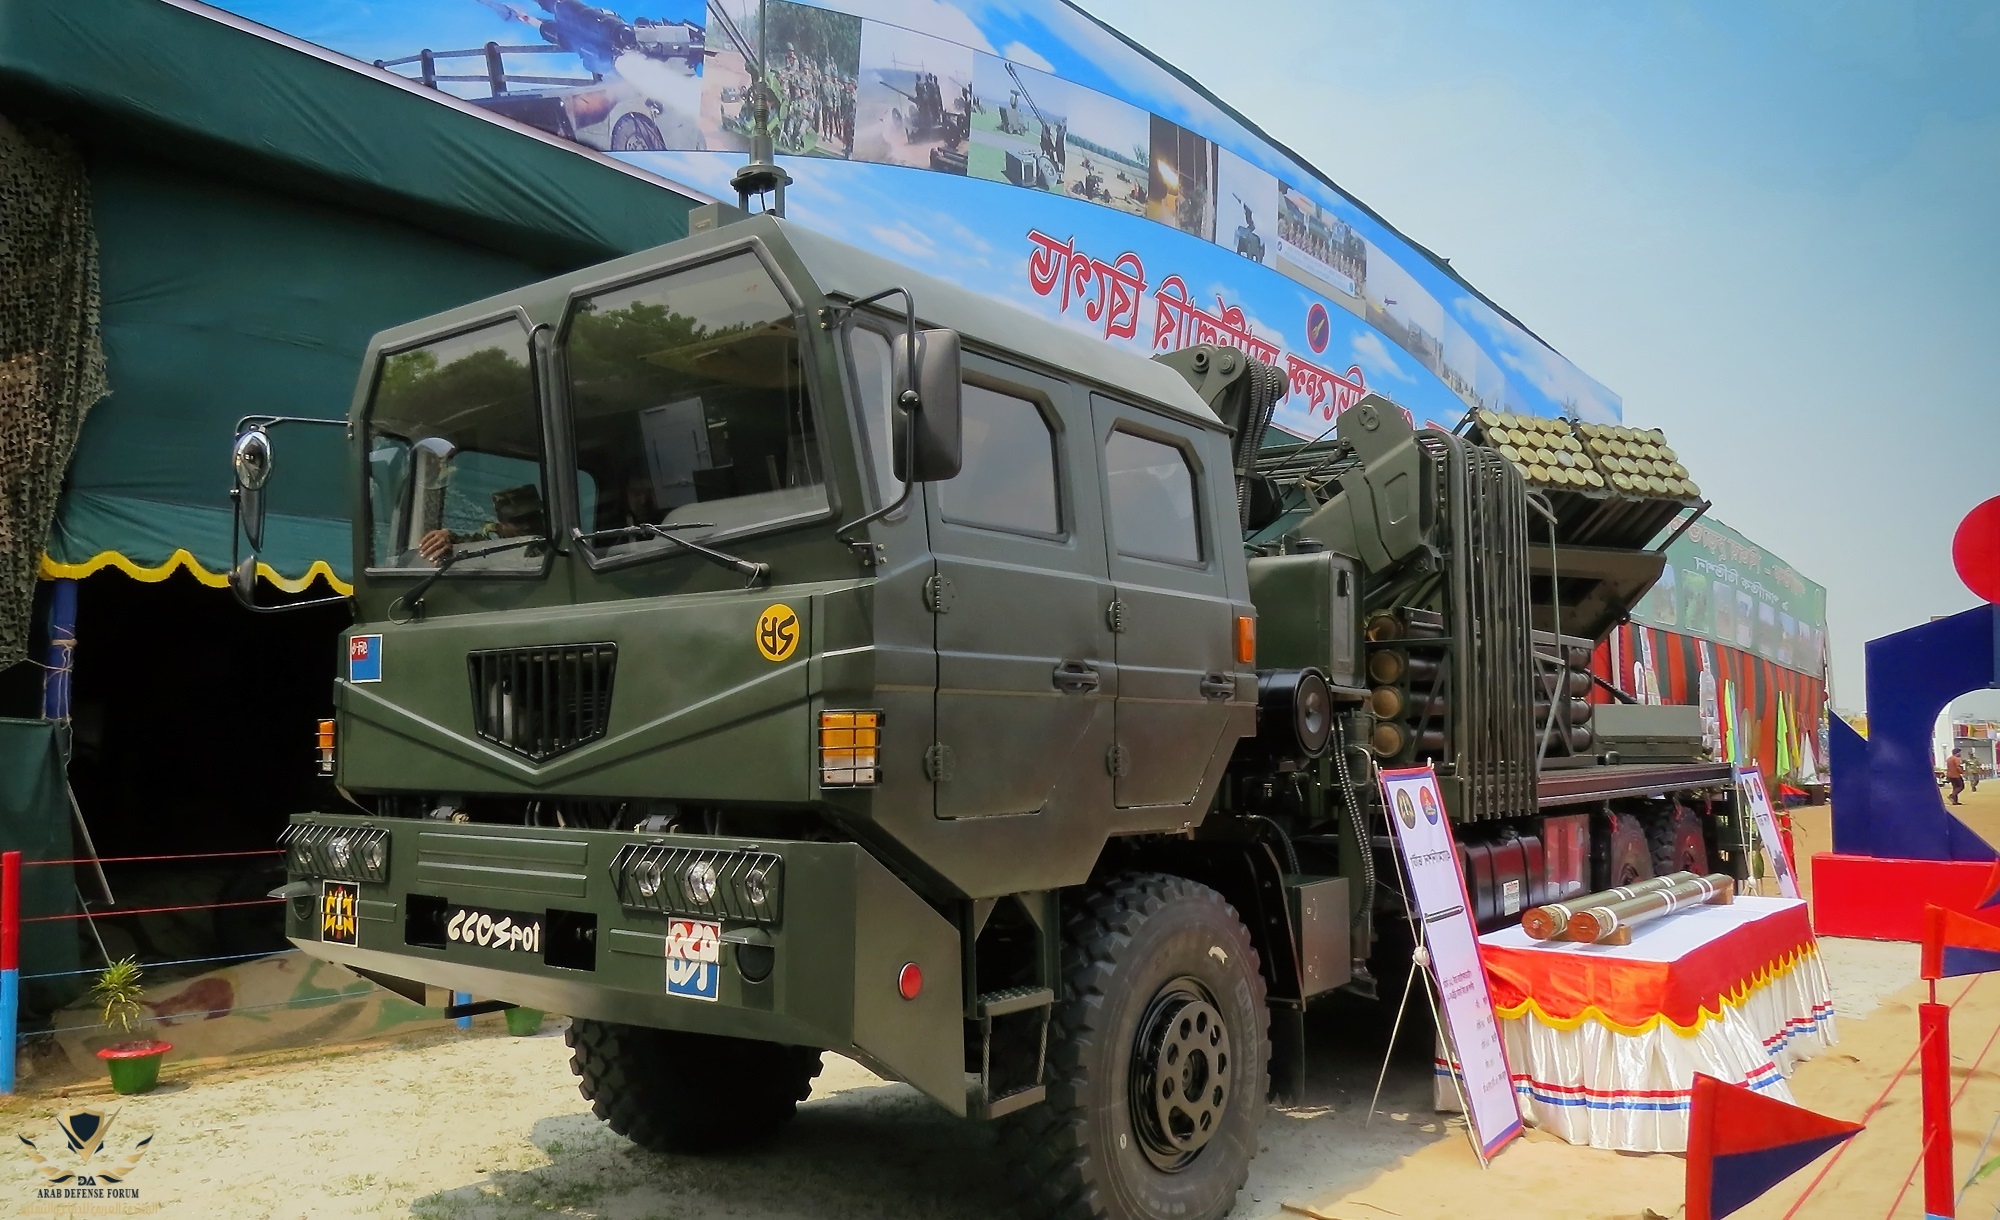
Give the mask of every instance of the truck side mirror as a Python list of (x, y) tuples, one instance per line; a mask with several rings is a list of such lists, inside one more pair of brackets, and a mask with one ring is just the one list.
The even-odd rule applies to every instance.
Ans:
[(232, 450), (232, 459), (235, 475), (233, 494), (237, 521), (253, 554), (261, 548), (265, 521), (264, 489), (272, 470), (272, 449), (268, 433), (261, 427), (253, 427), (238, 434)]
[(959, 472), (962, 459), (961, 426), (961, 346), (959, 333), (946, 328), (915, 332), (913, 354), (909, 337), (900, 338), (895, 342), (894, 383), (897, 406), (892, 462), (897, 479), (909, 484), (949, 480)]

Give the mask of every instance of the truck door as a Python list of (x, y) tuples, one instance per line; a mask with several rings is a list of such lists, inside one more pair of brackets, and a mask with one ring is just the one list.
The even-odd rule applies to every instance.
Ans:
[(932, 758), (938, 818), (965, 818), (1107, 807), (1111, 781), (1107, 765), (1116, 682), (1106, 610), (1110, 597), (1091, 449), (1091, 420), (1083, 396), (1067, 383), (967, 353), (963, 402), (963, 467), (956, 477), (924, 489), (936, 570), (932, 589), (938, 658), (936, 743)]
[(1199, 428), (1101, 396), (1091, 396), (1107, 528), (1105, 542), (1118, 619), (1115, 652), (1119, 675), (1115, 733), (1120, 752), (1114, 786), (1115, 805), (1120, 808), (1185, 804), (1195, 796), (1229, 719), (1235, 695), (1234, 613), (1218, 551), (1236, 543), (1235, 522), (1215, 519), (1216, 490), (1210, 480), (1232, 478), (1226, 469), (1206, 469), (1200, 459)]

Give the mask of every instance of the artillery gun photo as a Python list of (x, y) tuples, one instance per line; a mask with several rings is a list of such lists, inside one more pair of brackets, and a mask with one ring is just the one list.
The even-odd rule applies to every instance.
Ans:
[(1037, 106), (1015, 66), (1010, 61), (1004, 66), (1017, 87), (1012, 94), (1013, 104), (1002, 108), (999, 116), (1002, 132), (1015, 135), (1028, 135), (1030, 128), (1017, 107), (1024, 102), (1033, 117), (1034, 128), (1038, 131), (1039, 148), (1033, 151), (1006, 151), (1003, 173), (1006, 180), (1015, 185), (1046, 191), (1059, 191), (1066, 163), (1066, 124), (1049, 120)]
[(912, 90), (906, 91), (878, 77), (883, 86), (911, 103), (908, 109), (898, 108), (893, 115), (902, 128), (905, 143), (911, 145), (937, 142), (930, 154), (931, 169), (963, 175), (967, 164), (966, 145), (969, 139), (972, 110), (972, 91), (969, 85), (961, 87), (958, 96), (948, 106), (939, 79), (935, 73), (919, 70), (914, 73)]
[(1238, 195), (1232, 195), (1243, 211), (1243, 223), (1236, 227), (1234, 237), (1234, 249), (1239, 255), (1261, 263), (1265, 258), (1265, 238), (1257, 231), (1252, 207)]
[[(1478, 923), (1490, 929), (1542, 903), (1674, 871), (1746, 873), (1729, 765), (1706, 758), (1684, 708), (1639, 707), (1590, 673), (1589, 650), (1659, 576), (1660, 538), (1705, 507), (1657, 433), (1475, 411), (1456, 432), (1415, 428), (1395, 402), (1370, 394), (1312, 443), (1265, 444), (1286, 376), (1230, 348), (1201, 345), (1149, 360), (783, 221), (711, 204), (685, 239), (385, 331), (371, 342), (350, 411), (356, 577), (321, 763), (343, 798), (285, 831), (287, 936), (420, 1003), (452, 992), (569, 1015), (572, 1065), (597, 1116), (644, 1148), (700, 1152), (764, 1138), (795, 1113), (829, 1049), (912, 1086), (953, 1114), (995, 1123), (1032, 1215), (1207, 1220), (1226, 1214), (1247, 1174), (1268, 1097), (1300, 1094), (1307, 1006), (1339, 992), (1372, 998), (1377, 973), (1410, 963), (1377, 767), (1435, 766)], [(237, 596), (252, 606), (267, 487), (293, 416), (246, 419), (236, 442)]]

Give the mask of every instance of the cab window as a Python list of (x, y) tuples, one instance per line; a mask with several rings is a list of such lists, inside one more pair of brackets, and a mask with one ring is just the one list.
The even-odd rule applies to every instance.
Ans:
[(571, 314), (565, 344), (582, 522), (585, 531), (629, 529), (632, 534), (596, 543), (597, 552), (623, 556), (673, 545), (636, 527), (663, 525), (688, 538), (745, 531), (810, 517), (828, 509), (820, 447), (795, 317), (778, 285), (755, 257), (746, 253), (584, 298)]
[[(526, 329), (510, 320), (442, 338), (386, 356), (381, 363), (367, 416), (368, 506), (371, 567), (430, 568), (446, 553), (510, 537), (545, 537), (547, 528), (539, 420)], [(452, 573), (541, 569), (547, 548), (531, 546), (460, 559)]]
[(1196, 482), (1185, 451), (1175, 446), (1119, 429), (1111, 431), (1105, 445), (1105, 462), (1114, 544), (1120, 555), (1195, 565), (1202, 560), (1196, 498)]
[(1061, 532), (1060, 506), (1057, 490), (1055, 436), (1037, 403), (1029, 399), (968, 383), (962, 391), (962, 466), (958, 476), (938, 484), (938, 500), (945, 520), (960, 524), (1033, 535), (1054, 536)]

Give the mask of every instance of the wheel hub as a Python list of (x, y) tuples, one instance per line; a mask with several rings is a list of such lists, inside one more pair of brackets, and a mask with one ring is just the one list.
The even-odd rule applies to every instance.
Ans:
[(1131, 1076), (1131, 1110), (1141, 1146), (1156, 1167), (1169, 1172), (1183, 1168), (1196, 1157), (1220, 1127), (1230, 1099), (1232, 1060), (1229, 1033), (1220, 1013), (1194, 979), (1181, 979), (1168, 984), (1152, 1001), (1139, 1025)]

